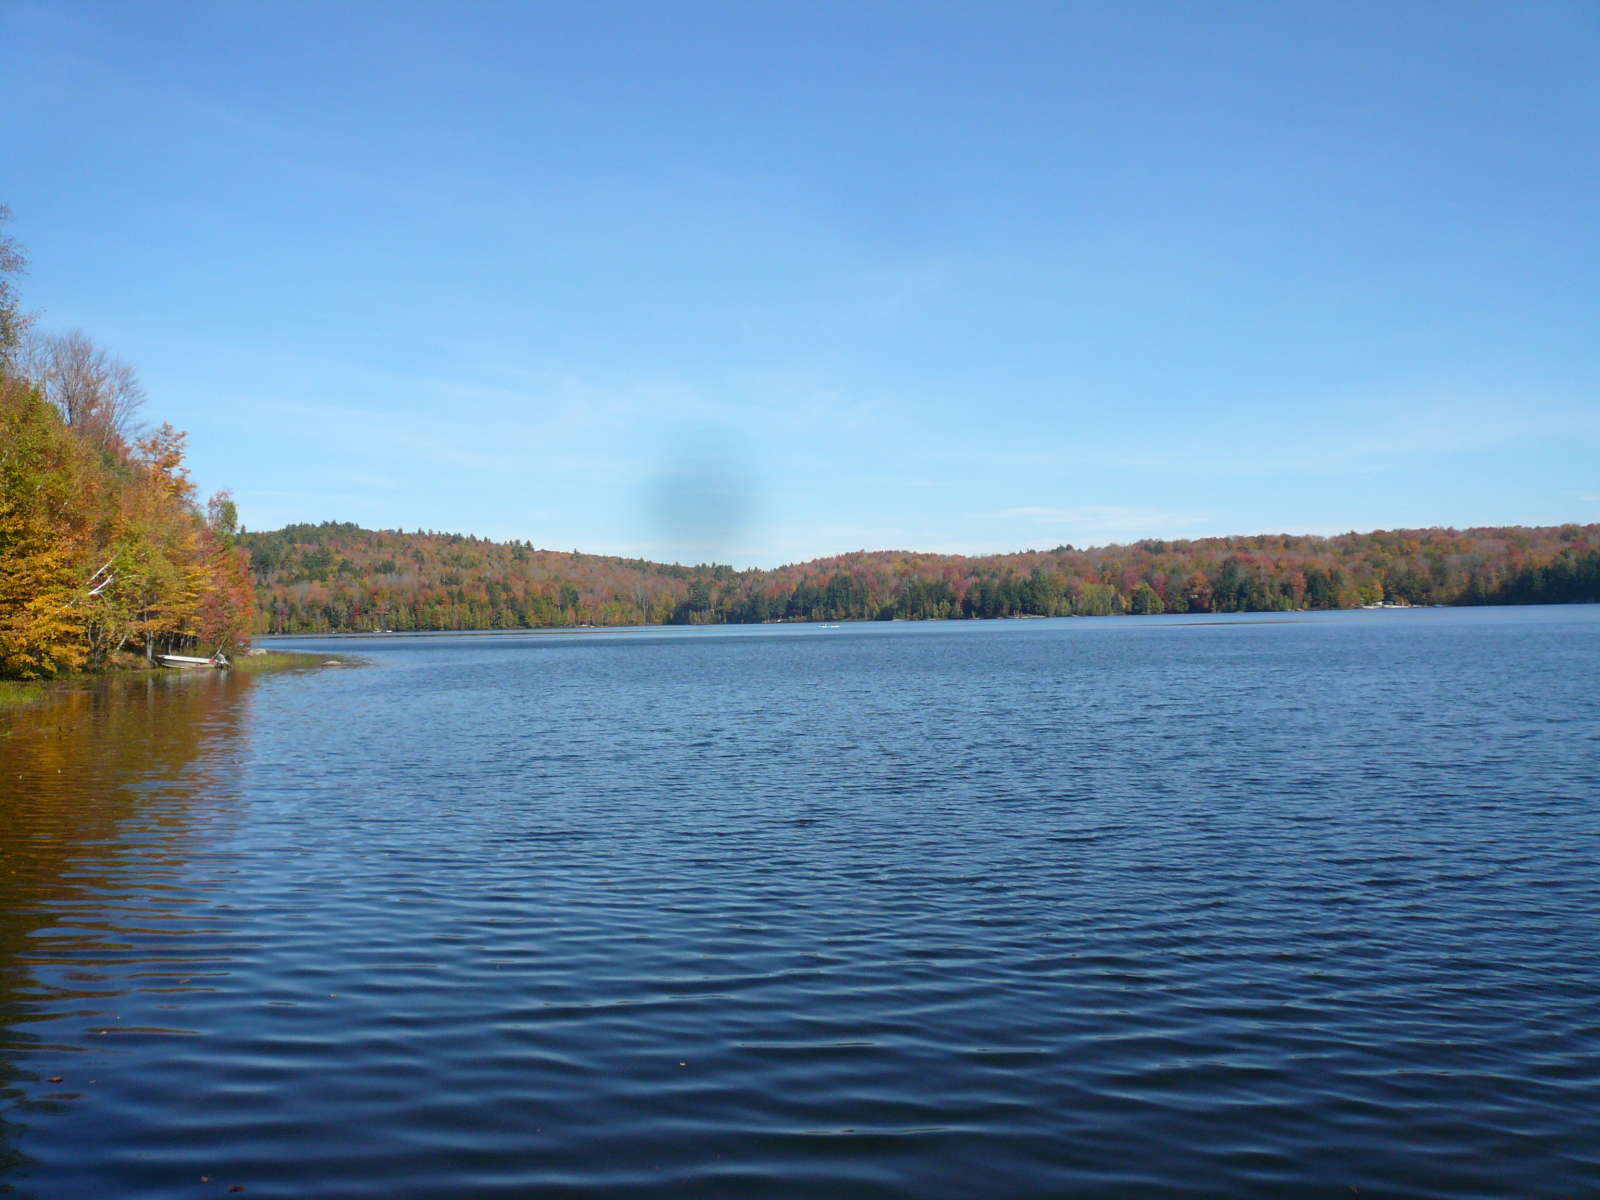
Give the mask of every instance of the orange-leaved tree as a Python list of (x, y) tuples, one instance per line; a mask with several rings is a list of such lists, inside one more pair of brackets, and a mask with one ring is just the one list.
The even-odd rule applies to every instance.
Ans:
[(201, 646), (214, 652), (248, 644), (255, 604), (248, 552), (238, 544), (237, 510), (229, 492), (214, 494), (208, 502), (206, 520), (200, 534), (200, 547), (207, 569), (207, 585), (201, 596), (196, 617), (196, 635)]

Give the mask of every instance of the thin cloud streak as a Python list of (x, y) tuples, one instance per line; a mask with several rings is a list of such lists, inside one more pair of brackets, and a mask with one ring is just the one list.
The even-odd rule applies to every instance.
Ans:
[[(1295, 420), (1281, 414), (1219, 433), (1212, 431), (1141, 429), (1116, 438), (1087, 438), (1066, 446), (1041, 449), (983, 448), (944, 451), (942, 459), (1018, 469), (1094, 468), (1182, 474), (1206, 479), (1359, 472), (1388, 468), (1400, 459), (1425, 460), (1536, 443), (1600, 443), (1600, 412), (1563, 401), (1525, 399), (1467, 401), (1435, 396), (1425, 400), (1397, 401), (1374, 412), (1371, 401), (1316, 406), (1321, 418)], [(1124, 439), (1136, 438), (1141, 446), (1132, 449)], [(1285, 405), (1292, 411), (1304, 405)]]
[(992, 519), (1024, 521), (1052, 526), (1070, 526), (1076, 529), (1096, 530), (1157, 528), (1170, 530), (1187, 529), (1211, 519), (1208, 514), (1110, 505), (1091, 505), (1071, 508), (1047, 506), (1021, 506), (984, 514)]

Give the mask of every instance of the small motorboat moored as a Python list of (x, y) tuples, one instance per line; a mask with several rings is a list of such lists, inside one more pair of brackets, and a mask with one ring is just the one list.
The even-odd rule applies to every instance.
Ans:
[(229, 668), (231, 664), (225, 655), (220, 652), (210, 657), (201, 657), (167, 654), (159, 654), (154, 657), (162, 666), (183, 669), (211, 668), (224, 669)]

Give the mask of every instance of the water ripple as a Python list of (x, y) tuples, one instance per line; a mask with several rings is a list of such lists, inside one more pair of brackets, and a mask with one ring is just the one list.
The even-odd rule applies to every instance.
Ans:
[(1292, 623), (1035, 622), (993, 625), (678, 632), (661, 636), (368, 641), (373, 668), (294, 678), (171, 680), (76, 694), (61, 706), (9, 718), (0, 752), (0, 1193), (44, 1197), (193, 1197), (244, 1184), (250, 1197), (798, 1196), (1571, 1196), (1600, 1194), (1600, 1015), (1600, 885), (1593, 729), (1600, 727), (1600, 611), (1312, 615)]

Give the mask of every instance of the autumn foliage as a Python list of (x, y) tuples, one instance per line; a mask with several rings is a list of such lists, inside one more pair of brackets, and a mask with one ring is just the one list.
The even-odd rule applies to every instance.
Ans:
[[(122, 652), (212, 652), (247, 641), (253, 602), (247, 558), (238, 545), (231, 504), (222, 496), (202, 515), (183, 464), (184, 435), (167, 425), (129, 442), (131, 375), (79, 373), (68, 379), (31, 372), (21, 341), (27, 331), (9, 291), (0, 296), (0, 367), (0, 677), (29, 679), (107, 667)], [(96, 371), (111, 363), (81, 337), (73, 335)], [(0, 267), (16, 272), (21, 258), (12, 247), (0, 256)]]
[(247, 640), (253, 601), (246, 557), (236, 544), (234, 530), (207, 521), (195, 508), (192, 486), (182, 468), (182, 435), (165, 426), (131, 448), (108, 451), (90, 445), (64, 423), (55, 408), (23, 380), (0, 379), (0, 677), (41, 678), (72, 670), (103, 668), (120, 652), (216, 651)]
[(767, 570), (683, 566), (537, 549), (525, 542), (497, 543), (459, 534), (366, 530), (352, 524), (328, 522), (244, 535), (256, 580), (256, 630), (277, 633), (492, 629), (582, 625), (741, 623), (798, 620), (920, 619), (1226, 612), (1341, 608), (1381, 602), (1446, 605), (1600, 601), (1600, 525), (1379, 531), (1326, 537), (1275, 535), (1167, 541), (977, 557), (865, 551)]

